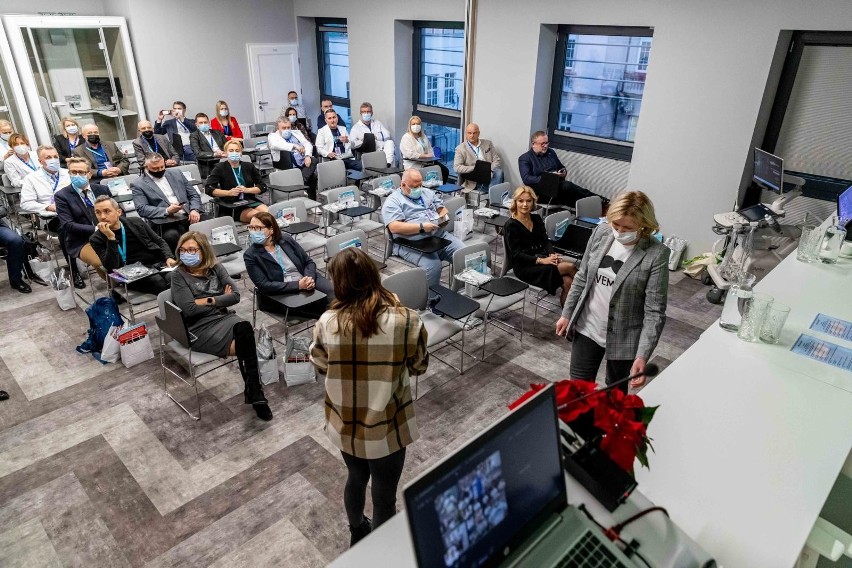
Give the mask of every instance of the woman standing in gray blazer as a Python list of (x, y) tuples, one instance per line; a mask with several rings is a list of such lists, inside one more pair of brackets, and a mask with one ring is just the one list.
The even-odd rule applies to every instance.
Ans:
[[(570, 367), (570, 378), (594, 381), (603, 358), (607, 359), (606, 380), (608, 384), (643, 371), (660, 337), (666, 317), (669, 248), (650, 236), (659, 228), (652, 203), (643, 192), (633, 191), (619, 195), (609, 206), (606, 223), (601, 223), (590, 238), (579, 270), (575, 277), (556, 328), (557, 334), (573, 338)], [(630, 381), (631, 388), (644, 385), (645, 377), (639, 376)], [(628, 386), (625, 382), (619, 387), (626, 392)]]

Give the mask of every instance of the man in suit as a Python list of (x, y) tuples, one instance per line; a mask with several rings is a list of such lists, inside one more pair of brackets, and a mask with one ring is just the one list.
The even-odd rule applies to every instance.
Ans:
[(101, 140), (98, 126), (94, 124), (89, 124), (82, 127), (82, 135), (85, 140), (85, 144), (79, 144), (75, 149), (73, 155), (88, 161), (92, 180), (98, 182), (105, 178), (127, 175), (129, 170), (129, 159), (116, 146), (114, 142)]
[[(55, 196), (56, 212), (60, 221), (60, 229), (64, 235), (67, 253), (71, 259), (79, 258), (84, 262), (102, 272), (100, 259), (88, 243), (97, 222), (94, 212), (94, 202), (99, 195), (111, 196), (107, 186), (91, 183), (92, 175), (88, 160), (81, 158), (69, 158), (67, 161), (71, 184), (56, 192)], [(76, 270), (75, 262), (71, 262), (71, 268), (76, 287), (80, 288), (85, 287)]]
[[(94, 209), (97, 220), (96, 231), (89, 237), (89, 243), (99, 258), (103, 267), (110, 272), (129, 264), (138, 262), (147, 267), (173, 267), (176, 263), (174, 254), (164, 240), (159, 236), (140, 218), (121, 218), (121, 208), (112, 197), (100, 196), (96, 199)], [(128, 284), (128, 289), (155, 295), (170, 288), (170, 278), (162, 273), (157, 273)]]
[[(196, 161), (196, 157), (192, 149), (190, 141), (190, 134), (196, 130), (195, 123), (186, 117), (186, 105), (180, 101), (175, 101), (172, 106), (172, 109), (168, 115), (162, 110), (159, 112), (157, 121), (155, 122), (154, 129), (155, 134), (166, 135), (173, 144), (182, 160), (187, 161)], [(177, 144), (176, 137), (180, 137), (180, 144)]]
[(195, 118), (196, 130), (190, 134), (190, 142), (192, 150), (198, 161), (201, 177), (206, 178), (214, 162), (221, 158), (226, 158), (226, 153), (224, 147), (226, 140), (225, 136), (220, 130), (212, 130), (210, 126), (209, 117), (203, 113), (198, 113)]
[(466, 126), (465, 135), (466, 140), (455, 148), (454, 163), (454, 168), (457, 174), (465, 174), (473, 171), (476, 163), (479, 159), (491, 163), (491, 180), (489, 184), (479, 184), (475, 181), (465, 179), (462, 184), (465, 192), (477, 189), (484, 192), (492, 185), (502, 183), (504, 178), (500, 158), (490, 140), (480, 138), (480, 130), (478, 124), (472, 123)]
[(133, 143), (134, 150), (138, 161), (149, 153), (156, 153), (160, 155), (164, 158), (166, 167), (171, 167), (179, 165), (179, 158), (168, 137), (164, 135), (155, 134), (153, 126), (150, 121), (145, 120), (138, 123), (138, 129), (139, 137)]
[[(318, 118), (317, 123), (317, 131), (319, 132), (320, 129), (326, 125), (326, 118), (325, 116), (326, 112), (333, 109), (333, 104), (331, 100), (327, 98), (325, 99), (321, 99), (321, 112)], [(338, 122), (339, 126), (346, 127), (345, 121), (344, 121), (338, 117)]]
[(144, 174), (132, 182), (130, 187), (133, 194), (135, 208), (140, 217), (150, 220), (161, 229), (162, 237), (173, 251), (181, 235), (188, 230), (190, 224), (200, 221), (202, 206), (199, 194), (189, 183), (181, 171), (167, 168), (161, 154), (149, 153), (144, 158)]
[[(549, 147), (549, 139), (547, 133), (543, 131), (536, 131), (531, 137), (531, 149), (518, 158), (519, 169), (523, 184), (533, 187), (539, 195), (540, 202), (573, 207), (578, 199), (594, 195), (594, 194), (566, 180), (567, 170), (558, 157), (553, 149)], [(545, 172), (553, 173), (561, 179), (555, 195), (551, 195), (539, 187), (542, 177)]]

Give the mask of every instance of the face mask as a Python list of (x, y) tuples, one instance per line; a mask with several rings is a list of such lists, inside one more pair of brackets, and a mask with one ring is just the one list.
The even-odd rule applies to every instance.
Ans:
[(70, 178), (72, 185), (75, 189), (80, 190), (84, 189), (88, 184), (88, 176), (82, 175), (71, 175)]
[(422, 189), (421, 187), (417, 187), (415, 188), (410, 188), (410, 192), (409, 194), (412, 199), (419, 199), (422, 195)]
[(291, 106), (295, 107), (296, 106), (300, 103), (299, 102), (298, 98), (294, 98), (296, 99), (290, 99), (289, 101)]
[(370, 113), (363, 113), (362, 112), (361, 117), (364, 122), (368, 122), (371, 120), (372, 116), (372, 114)]
[(292, 131), (289, 129), (285, 129), (281, 131), (281, 135), (287, 140), (289, 140), (290, 139), (292, 135)]
[(228, 152), (228, 160), (232, 162), (236, 162), (240, 161), (241, 154), (240, 153), (235, 151), (230, 151), (232, 152)]
[(626, 245), (632, 243), (637, 240), (638, 236), (638, 231), (632, 231), (620, 233), (613, 228), (613, 235), (616, 241), (623, 245)]
[(66, 128), (66, 133), (73, 135), (76, 135), (78, 132), (78, 127), (73, 125), (71, 125)]
[(157, 178), (161, 178), (164, 176), (166, 169), (158, 171), (153, 171), (149, 170), (148, 172), (152, 177)]
[(100, 136), (96, 134), (92, 134), (87, 136), (87, 142), (94, 145), (98, 144), (100, 141)]
[(295, 123), (297, 120), (297, 116), (293, 115), (288, 116), (288, 118), (291, 123)]
[(412, 133), (416, 133), (414, 134), (420, 133), (422, 129), (422, 125), (418, 124), (412, 124), (410, 128)]
[(210, 128), (209, 122), (204, 124), (198, 125), (197, 129), (203, 133), (205, 133), (209, 132)]
[(14, 146), (14, 149), (15, 153), (21, 156), (25, 155), (29, 152), (29, 148), (26, 144), (21, 144), (19, 145)]
[(249, 236), (252, 243), (260, 245), (266, 243), (267, 237), (262, 229), (255, 231), (249, 231)]
[(184, 252), (180, 254), (180, 261), (185, 265), (189, 267), (194, 267), (200, 264), (201, 260), (200, 253), (190, 253)]
[(11, 135), (11, 133), (3, 133), (5, 134), (0, 134), (0, 139), (5, 140), (3, 141), (8, 141)]
[(152, 131), (145, 131), (141, 133), (143, 137), (149, 140), (153, 138), (154, 134), (154, 132)]
[(219, 115), (222, 117), (227, 117), (229, 113), (230, 112), (226, 109), (223, 109), (219, 111)]
[(60, 169), (60, 160), (57, 158), (50, 158), (45, 161), (45, 170), (55, 173)]

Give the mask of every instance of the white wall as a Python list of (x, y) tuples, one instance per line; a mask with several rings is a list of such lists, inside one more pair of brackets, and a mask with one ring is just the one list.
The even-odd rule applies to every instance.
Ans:
[(71, 14), (79, 16), (106, 15), (102, 0), (39, 0), (36, 4), (31, 0), (3, 0), (0, 4), (0, 14), (8, 15), (11, 14), (31, 14), (44, 13)]

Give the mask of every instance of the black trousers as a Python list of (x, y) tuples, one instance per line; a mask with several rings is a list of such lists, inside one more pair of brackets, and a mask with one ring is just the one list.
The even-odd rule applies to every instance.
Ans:
[[(606, 350), (591, 339), (579, 333), (575, 333), (571, 350), (570, 375), (571, 379), (580, 379), (594, 382), (601, 363), (604, 358)], [(606, 381), (607, 385), (630, 375), (633, 360), (606, 360)], [(628, 389), (628, 383), (624, 382), (619, 388), (626, 393)]]
[(391, 518), (396, 512), (396, 494), (404, 463), (406, 452), (404, 448), (383, 458), (371, 459), (360, 458), (341, 452), (348, 471), (348, 476), (344, 492), (344, 504), (349, 524), (354, 527), (361, 524), (364, 513), (367, 485), (372, 476), (371, 496), (373, 504), (373, 513), (372, 526), (373, 530)]
[(158, 273), (128, 284), (128, 289), (137, 292), (157, 295), (161, 292), (171, 288), (171, 283), (170, 279), (171, 273)]

